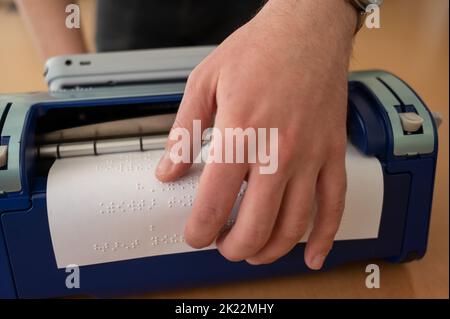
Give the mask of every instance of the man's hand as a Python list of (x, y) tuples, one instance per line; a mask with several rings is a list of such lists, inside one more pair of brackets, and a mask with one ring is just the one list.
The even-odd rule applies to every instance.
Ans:
[[(192, 130), (194, 119), (200, 119), (204, 128), (211, 125), (215, 113), (215, 126), (222, 131), (226, 128), (278, 128), (279, 144), (278, 171), (271, 175), (260, 175), (259, 164), (207, 164), (202, 174), (192, 213), (185, 228), (185, 240), (196, 249), (208, 246), (215, 240), (222, 255), (232, 261), (246, 260), (252, 264), (270, 263), (289, 252), (299, 241), (307, 229), (313, 210), (316, 210), (313, 229), (309, 237), (305, 253), (305, 262), (311, 269), (320, 269), (330, 249), (339, 226), (344, 207), (346, 186), (345, 163), (346, 139), (347, 75), (357, 12), (344, 0), (319, 1), (303, 0), (270, 0), (256, 16), (227, 39), (195, 69), (189, 78), (184, 96), (174, 126)], [(162, 158), (156, 174), (161, 181), (169, 181), (178, 178), (189, 168), (189, 164), (174, 164), (167, 155)], [(244, 178), (248, 179), (248, 186), (235, 223), (229, 232), (219, 234), (229, 216)]]

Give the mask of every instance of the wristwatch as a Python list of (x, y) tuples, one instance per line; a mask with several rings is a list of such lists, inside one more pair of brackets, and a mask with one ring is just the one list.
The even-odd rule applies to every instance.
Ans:
[(357, 24), (356, 33), (360, 30), (364, 23), (365, 19), (367, 15), (367, 11), (366, 10), (368, 6), (373, 5), (381, 6), (384, 0), (349, 0), (349, 1), (355, 8), (358, 12), (358, 20)]

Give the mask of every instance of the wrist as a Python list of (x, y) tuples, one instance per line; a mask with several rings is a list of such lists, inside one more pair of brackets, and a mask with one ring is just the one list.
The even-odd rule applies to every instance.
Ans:
[(309, 0), (269, 0), (261, 11), (260, 14), (263, 20), (268, 19), (272, 23), (285, 25), (286, 29), (294, 36), (305, 39), (314, 37), (321, 41), (331, 41), (330, 44), (337, 44), (345, 50), (351, 50), (352, 42), (358, 22), (358, 13), (350, 3), (346, 0), (313, 1)]

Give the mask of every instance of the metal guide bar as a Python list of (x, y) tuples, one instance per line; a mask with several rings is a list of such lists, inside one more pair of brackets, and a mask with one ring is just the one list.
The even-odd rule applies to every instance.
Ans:
[(38, 157), (43, 159), (56, 158), (63, 158), (79, 156), (84, 156), (108, 154), (116, 153), (153, 150), (160, 149), (164, 149), (168, 136), (166, 135), (157, 135), (151, 136), (126, 138), (122, 138), (101, 140), (97, 140), (78, 142), (52, 144), (37, 146)]

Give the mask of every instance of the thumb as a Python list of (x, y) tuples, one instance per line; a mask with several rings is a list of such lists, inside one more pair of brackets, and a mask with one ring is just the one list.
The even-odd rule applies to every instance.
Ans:
[[(191, 166), (193, 161), (201, 150), (201, 141), (195, 140), (197, 136), (201, 136), (202, 132), (211, 125), (216, 106), (215, 97), (216, 81), (212, 81), (210, 76), (203, 71), (199, 71), (197, 67), (190, 75), (186, 85), (185, 91), (176, 116), (175, 121), (171, 129), (164, 153), (159, 162), (155, 173), (157, 178), (164, 183), (175, 179), (183, 175)], [(181, 149), (182, 153), (188, 151), (190, 154), (180, 154), (180, 147), (175, 147), (180, 141), (180, 137), (184, 142), (189, 141), (189, 146), (183, 145)], [(182, 161), (174, 161), (174, 157), (178, 158), (183, 157)], [(200, 129), (200, 133), (196, 131)]]

